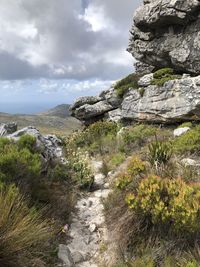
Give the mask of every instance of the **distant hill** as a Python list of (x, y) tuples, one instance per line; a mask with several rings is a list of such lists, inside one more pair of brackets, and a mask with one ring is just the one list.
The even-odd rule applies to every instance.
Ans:
[(70, 105), (68, 104), (63, 104), (56, 106), (57, 107), (51, 109), (44, 112), (42, 112), (36, 115), (52, 116), (63, 118), (69, 117), (70, 116), (69, 111), (69, 109)]
[(81, 122), (74, 118), (69, 115), (69, 105), (65, 104), (62, 105), (56, 106), (56, 107), (45, 112), (34, 115), (18, 114), (11, 114), (0, 112), (0, 123), (16, 122), (18, 125), (18, 129), (28, 126), (34, 126), (38, 128), (43, 134), (48, 134), (67, 135), (76, 130), (80, 128), (81, 128)]

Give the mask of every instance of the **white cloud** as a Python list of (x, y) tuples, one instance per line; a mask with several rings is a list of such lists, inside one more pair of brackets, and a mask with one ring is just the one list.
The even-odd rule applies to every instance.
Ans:
[(84, 12), (81, 0), (50, 0), (46, 1), (36, 0), (0, 0), (0, 79), (40, 78), (42, 77), (49, 78), (90, 79), (115, 79), (127, 72), (131, 70), (133, 64), (129, 65), (132, 58), (127, 56), (125, 50), (128, 44), (129, 30), (132, 20), (132, 14), (134, 9), (140, 0), (133, 1), (127, 0), (120, 1), (112, 0), (89, 0), (87, 7)]
[(94, 92), (96, 93), (108, 88), (114, 81), (91, 80), (82, 81), (78, 82), (65, 80), (61, 82), (59, 82), (56, 80), (45, 79), (41, 79), (39, 83), (39, 88), (37, 89), (39, 93), (48, 94), (57, 93), (69, 95), (70, 94), (75, 94), (80, 93), (85, 95), (88, 92), (90, 95), (93, 91)]
[(84, 20), (90, 24), (93, 31), (96, 32), (103, 30), (114, 30), (112, 26), (111, 22), (108, 17), (107, 19), (105, 16), (105, 12), (103, 8), (104, 7), (98, 7), (92, 4), (90, 4), (85, 10), (85, 11), (84, 15), (81, 15), (80, 18)]

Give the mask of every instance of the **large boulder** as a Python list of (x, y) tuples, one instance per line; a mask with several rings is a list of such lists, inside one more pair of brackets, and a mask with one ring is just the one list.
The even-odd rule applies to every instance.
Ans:
[(13, 122), (11, 123), (4, 123), (0, 124), (0, 136), (5, 136), (9, 134), (11, 134), (16, 131), (17, 131), (17, 123)]
[(157, 68), (164, 67), (172, 67), (178, 71), (196, 74), (200, 74), (200, 1), (196, 0), (186, 0), (182, 1), (178, 0), (144, 0), (142, 5), (137, 9), (134, 15), (134, 23), (131, 30), (131, 36), (128, 51), (137, 59), (147, 64), (152, 65)]

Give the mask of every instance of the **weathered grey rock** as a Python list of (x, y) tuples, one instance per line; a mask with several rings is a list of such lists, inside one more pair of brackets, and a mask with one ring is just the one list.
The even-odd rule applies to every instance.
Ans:
[(112, 85), (108, 90), (106, 90), (102, 91), (100, 95), (97, 97), (90, 97), (92, 98), (86, 97), (78, 98), (76, 102), (71, 106), (70, 111), (71, 109), (71, 115), (75, 117), (80, 120), (86, 124), (88, 124), (92, 123), (97, 120), (103, 118), (105, 114), (106, 114), (110, 111), (117, 110), (117, 114), (114, 112), (110, 114), (110, 119), (113, 120), (118, 120), (119, 114), (118, 108), (120, 105), (122, 101), (117, 95), (116, 91)]
[(89, 231), (92, 233), (96, 231), (97, 229), (97, 225), (95, 223), (91, 223), (89, 226)]
[(17, 141), (19, 140), (21, 136), (27, 134), (35, 137), (36, 139), (36, 148), (40, 153), (43, 160), (44, 166), (48, 166), (48, 164), (52, 161), (58, 160), (62, 162), (63, 163), (65, 163), (65, 161), (62, 148), (62, 141), (54, 135), (47, 135), (45, 136), (40, 133), (36, 128), (32, 126), (28, 126), (13, 133), (5, 136), (8, 138)]
[(136, 73), (145, 75), (146, 74), (152, 73), (155, 67), (151, 65), (149, 65), (145, 63), (138, 61), (137, 60), (134, 64), (135, 71)]
[(0, 124), (0, 136), (5, 136), (9, 134), (11, 134), (16, 131), (17, 131), (17, 123), (13, 122), (11, 123), (4, 123)]
[(115, 87), (111, 87), (111, 88), (102, 92), (101, 93), (99, 96), (101, 98), (102, 98), (108, 102), (106, 103), (108, 103), (114, 108), (112, 109), (117, 108), (118, 108), (121, 103), (122, 100), (118, 97), (115, 89), (113, 88)]
[(76, 251), (71, 254), (71, 255), (74, 263), (77, 264), (75, 263), (80, 263), (84, 261), (85, 260), (83, 256), (79, 251)]
[(153, 73), (149, 73), (151, 74), (147, 74), (141, 77), (138, 82), (138, 85), (142, 87), (146, 87), (150, 85), (152, 80), (153, 80)]
[(138, 90), (130, 90), (126, 95), (122, 103), (122, 115), (123, 119), (141, 121), (158, 122), (171, 123), (179, 121), (200, 120), (200, 76), (195, 77), (191, 77), (184, 79), (168, 81), (161, 87), (152, 85), (147, 87), (146, 88), (143, 96), (141, 96)]
[(189, 166), (196, 167), (200, 166), (200, 163), (195, 160), (189, 158), (185, 158), (181, 160), (181, 163), (185, 166)]
[(196, 74), (200, 74), (200, 15), (200, 1), (196, 0), (186, 0), (182, 1), (178, 0), (155, 0), (151, 1), (145, 1), (136, 11), (134, 15), (134, 24), (131, 30), (131, 36), (128, 51), (138, 60), (158, 68), (163, 67), (168, 67), (170, 66), (177, 70)]
[(122, 118), (122, 112), (121, 108), (119, 108), (108, 112), (107, 117), (108, 120), (111, 121), (116, 122), (120, 122)]
[(101, 174), (103, 173), (99, 173), (95, 175), (94, 178), (94, 184), (99, 187), (102, 187), (104, 185), (105, 181), (105, 175)]
[(105, 100), (96, 103), (92, 105), (88, 104), (84, 104), (84, 105), (78, 108), (74, 111), (74, 115), (77, 119), (82, 120), (88, 120), (92, 118), (97, 117), (101, 115), (103, 115), (107, 112), (113, 109), (112, 105), (111, 105), (106, 101)]
[(88, 96), (84, 97), (80, 97), (70, 106), (70, 110), (73, 115), (73, 111), (78, 108), (82, 106), (83, 105), (88, 104), (92, 105), (90, 104), (94, 104), (102, 100), (102, 98), (97, 96), (98, 97), (94, 96)]
[(71, 252), (67, 246), (63, 244), (60, 244), (59, 247), (58, 253), (58, 257), (61, 261), (62, 260), (66, 267), (73, 267), (74, 265), (73, 259), (71, 253)]
[(190, 128), (188, 127), (181, 127), (183, 128), (179, 128), (175, 129), (173, 133), (175, 137), (181, 136), (182, 135), (190, 130)]

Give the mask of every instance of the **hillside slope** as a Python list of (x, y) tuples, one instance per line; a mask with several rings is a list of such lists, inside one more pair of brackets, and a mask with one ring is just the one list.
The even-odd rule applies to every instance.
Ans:
[(36, 114), (38, 115), (53, 116), (59, 117), (61, 118), (65, 118), (70, 116), (69, 111), (69, 109), (70, 105), (68, 104), (62, 104), (60, 105), (59, 105), (53, 108), (43, 112)]

